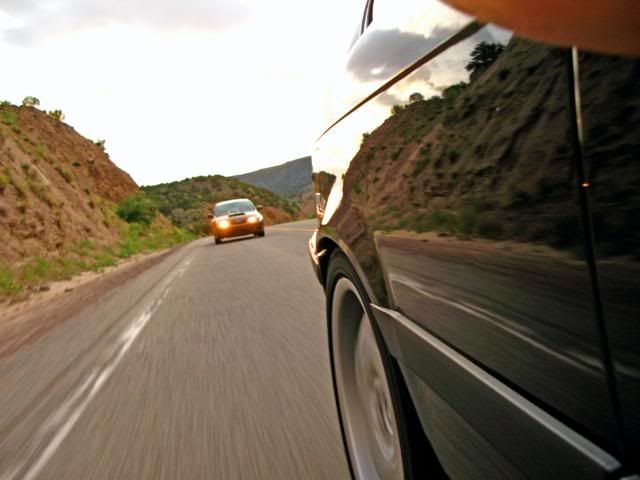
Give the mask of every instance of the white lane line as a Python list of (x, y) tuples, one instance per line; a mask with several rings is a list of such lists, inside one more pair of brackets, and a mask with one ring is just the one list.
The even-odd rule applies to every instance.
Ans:
[[(107, 361), (101, 368), (97, 366), (65, 402), (45, 421), (37, 432), (22, 461), (11, 467), (0, 476), (1, 480), (13, 480), (25, 467), (35, 452), (42, 450), (40, 454), (30, 466), (22, 478), (26, 480), (34, 480), (55, 453), (93, 399), (99, 392), (134, 342), (168, 294), (172, 285), (179, 277), (183, 275), (193, 260), (191, 255), (175, 270), (166, 278), (161, 287), (159, 296), (147, 306), (142, 313), (131, 322), (112, 346)], [(45, 444), (47, 437), (51, 440)]]

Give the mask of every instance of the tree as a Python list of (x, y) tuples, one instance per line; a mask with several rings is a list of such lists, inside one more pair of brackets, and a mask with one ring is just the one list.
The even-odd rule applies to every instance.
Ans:
[(471, 61), (464, 67), (473, 74), (480, 70), (484, 70), (494, 63), (498, 57), (504, 50), (504, 45), (499, 43), (491, 43), (483, 41), (475, 46), (475, 47), (471, 53)]
[(97, 139), (94, 143), (103, 150), (105, 149), (105, 146), (106, 140), (102, 139), (98, 140)]
[(442, 97), (448, 105), (451, 105), (467, 86), (467, 83), (463, 82), (458, 83), (450, 86), (444, 89), (442, 93)]
[(39, 99), (33, 96), (27, 96), (22, 100), (22, 105), (26, 107), (34, 107), (40, 105), (40, 103)]
[(59, 121), (63, 121), (65, 117), (64, 113), (59, 109), (55, 110), (53, 110), (48, 112), (48, 115), (55, 119)]
[(424, 100), (424, 96), (420, 93), (419, 92), (415, 92), (411, 94), (409, 98), (410, 103), (414, 103), (419, 101), (423, 101)]
[(403, 107), (399, 105), (393, 105), (391, 109), (392, 116), (393, 115), (395, 115), (399, 113), (403, 110)]

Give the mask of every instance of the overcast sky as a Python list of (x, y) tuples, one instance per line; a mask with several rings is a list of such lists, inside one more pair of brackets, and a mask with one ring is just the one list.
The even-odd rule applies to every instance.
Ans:
[(104, 139), (112, 160), (142, 185), (176, 180), (197, 175), (243, 173), (311, 154), (315, 138), (323, 131), (322, 104), (328, 80), (342, 64), (365, 1), (247, 0), (0, 0), (0, 56), (2, 63), (0, 98), (18, 104), (27, 94), (39, 97), (43, 109), (63, 109), (67, 123), (89, 139)]

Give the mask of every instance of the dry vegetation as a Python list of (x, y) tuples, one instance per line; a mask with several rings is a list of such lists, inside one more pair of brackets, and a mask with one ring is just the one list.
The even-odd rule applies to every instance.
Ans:
[(165, 247), (187, 239), (187, 235), (173, 226), (165, 219), (153, 216), (145, 226), (135, 221), (129, 223), (118, 216), (117, 205), (139, 190), (134, 181), (111, 162), (103, 147), (81, 136), (71, 127), (62, 122), (62, 112), (55, 111), (48, 114), (35, 108), (38, 103), (31, 100), (19, 107), (4, 102), (0, 103), (0, 298), (21, 298), (34, 289), (46, 288), (47, 282), (69, 278), (82, 270), (100, 270), (136, 253)]

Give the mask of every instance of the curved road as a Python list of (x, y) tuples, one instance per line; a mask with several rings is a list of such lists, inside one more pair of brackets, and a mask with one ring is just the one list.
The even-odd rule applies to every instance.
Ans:
[(348, 478), (331, 387), (326, 340), (323, 293), (312, 272), (305, 248), (313, 220), (268, 228), (266, 238), (230, 241), (216, 247), (212, 238), (198, 240), (182, 248), (148, 270), (115, 289), (32, 344), (0, 361), (0, 479), (335, 479)]

